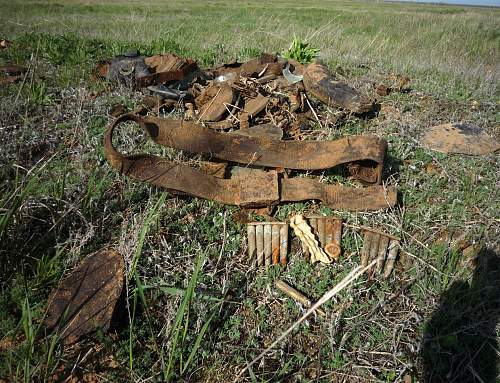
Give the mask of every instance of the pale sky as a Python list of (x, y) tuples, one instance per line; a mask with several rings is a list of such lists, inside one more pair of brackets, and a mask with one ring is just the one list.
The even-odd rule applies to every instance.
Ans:
[(470, 5), (493, 6), (500, 6), (500, 0), (433, 0), (396, 0), (399, 1), (422, 2), (431, 3), (440, 3), (453, 4)]

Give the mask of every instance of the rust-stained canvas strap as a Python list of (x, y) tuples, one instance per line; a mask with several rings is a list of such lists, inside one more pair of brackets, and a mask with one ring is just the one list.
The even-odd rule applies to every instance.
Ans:
[(124, 115), (113, 122), (107, 129), (104, 139), (105, 155), (111, 165), (122, 173), (133, 178), (175, 191), (228, 204), (255, 207), (279, 203), (281, 201), (299, 201), (313, 199), (321, 200), (328, 207), (350, 210), (371, 210), (393, 206), (396, 202), (396, 191), (393, 187), (374, 186), (363, 188), (350, 188), (338, 185), (330, 185), (304, 178), (284, 178), (275, 171), (261, 172), (248, 178), (233, 178), (221, 179), (186, 165), (172, 162), (157, 156), (144, 154), (124, 156), (115, 149), (112, 143), (113, 131), (120, 123), (129, 120), (135, 121), (145, 130), (156, 143), (194, 153), (204, 153), (217, 158), (242, 164), (269, 167), (311, 170), (329, 168), (336, 165), (355, 161), (370, 160), (381, 166), (386, 148), (385, 141), (373, 136), (353, 136), (334, 141), (321, 142), (303, 141), (281, 141), (262, 138), (230, 135), (219, 133), (191, 122), (133, 115)]

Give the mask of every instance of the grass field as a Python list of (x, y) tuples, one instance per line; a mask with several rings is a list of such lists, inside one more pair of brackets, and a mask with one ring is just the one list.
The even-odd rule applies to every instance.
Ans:
[[(362, 278), (325, 306), (326, 317), (310, 318), (241, 379), (251, 382), (372, 382), (493, 382), (499, 380), (500, 232), (499, 153), (483, 156), (445, 155), (422, 148), (418, 140), (428, 127), (453, 120), (477, 124), (499, 140), (500, 10), (490, 8), (339, 1), (203, 1), (164, 2), (114, 1), (0, 1), (0, 38), (13, 39), (13, 46), (0, 51), (0, 65), (13, 62), (29, 67), (22, 82), (0, 87), (0, 367), (0, 381), (66, 381), (149, 381), (231, 382), (240, 370), (300, 316), (304, 309), (275, 289), (274, 281), (280, 277), (317, 300), (358, 264), (361, 238), (353, 226), (371, 225), (401, 237), (402, 250), (395, 273), (387, 280)], [(396, 74), (411, 77), (410, 91), (382, 97), (380, 114), (370, 119), (352, 117), (327, 127), (323, 137), (370, 133), (385, 137), (390, 145), (385, 177), (400, 190), (400, 205), (386, 212), (354, 213), (334, 211), (315, 203), (283, 204), (272, 213), (282, 221), (295, 212), (338, 214), (345, 219), (344, 256), (337, 266), (312, 266), (292, 251), (290, 265), (263, 270), (249, 269), (242, 244), (244, 227), (236, 218), (239, 208), (193, 198), (180, 198), (118, 175), (104, 160), (102, 138), (113, 104), (123, 104), (131, 111), (140, 104), (141, 94), (92, 79), (91, 72), (97, 61), (135, 48), (146, 54), (169, 52), (194, 57), (204, 68), (236, 58), (244, 60), (266, 52), (280, 52), (288, 47), (295, 34), (321, 49), (320, 57), (341, 79), (369, 93)], [(124, 255), (128, 272), (123, 316), (108, 333), (86, 338), (74, 346), (63, 348), (42, 326), (48, 294), (81, 258), (110, 243)]]

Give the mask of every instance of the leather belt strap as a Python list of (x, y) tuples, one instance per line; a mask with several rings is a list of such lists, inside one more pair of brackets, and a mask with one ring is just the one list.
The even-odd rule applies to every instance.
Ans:
[(111, 165), (122, 173), (133, 178), (175, 191), (228, 204), (253, 207), (264, 206), (285, 201), (320, 200), (328, 207), (351, 210), (372, 210), (393, 206), (396, 202), (396, 191), (393, 187), (374, 186), (363, 188), (351, 188), (338, 185), (329, 185), (307, 178), (284, 178), (275, 171), (264, 172), (252, 175), (253, 177), (221, 179), (186, 165), (172, 162), (156, 156), (145, 154), (124, 156), (115, 149), (112, 143), (113, 130), (122, 122), (131, 120), (137, 122), (150, 136), (158, 144), (191, 152), (209, 154), (216, 158), (247, 165), (308, 170), (329, 168), (339, 164), (363, 160), (372, 160), (376, 165), (379, 178), (386, 147), (386, 141), (373, 136), (353, 136), (334, 141), (284, 141), (219, 133), (191, 122), (133, 115), (124, 115), (113, 122), (108, 128), (104, 137), (105, 156)]

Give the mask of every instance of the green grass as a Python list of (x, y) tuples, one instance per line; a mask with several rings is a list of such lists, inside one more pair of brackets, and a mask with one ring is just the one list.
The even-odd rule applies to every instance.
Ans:
[[(406, 374), (424, 382), (430, 360), (435, 360), (435, 379), (446, 375), (451, 352), (484, 377), (492, 377), (491, 358), (495, 344), (487, 340), (478, 345), (479, 333), (497, 340), (498, 334), (486, 320), (497, 321), (498, 277), (493, 260), (490, 264), (491, 275), (461, 252), (440, 242), (440, 236), (463, 232), (468, 241), (498, 252), (498, 213), (500, 209), (498, 185), (499, 154), (477, 157), (439, 154), (422, 148), (417, 141), (424, 130), (437, 123), (460, 120), (477, 124), (498, 138), (499, 10), (486, 8), (344, 1), (274, 2), (200, 2), (72, 1), (0, 1), (0, 36), (15, 40), (11, 48), (0, 51), (0, 63), (14, 62), (30, 68), (24, 81), (0, 88), (0, 271), (0, 378), (15, 381), (47, 381), (72, 375), (82, 378), (96, 376), (113, 381), (232, 381), (239, 370), (300, 316), (304, 309), (274, 289), (275, 279), (284, 279), (313, 299), (318, 299), (358, 263), (361, 237), (351, 226), (371, 225), (400, 236), (404, 251), (390, 280), (362, 280), (325, 305), (328, 317), (309, 320), (245, 376), (246, 381), (325, 381), (361, 378), (388, 382), (401, 381)], [(332, 210), (310, 202), (277, 206), (273, 216), (282, 220), (296, 212), (339, 214), (348, 225), (343, 236), (344, 255), (338, 266), (309, 265), (293, 251), (290, 265), (266, 270), (250, 270), (242, 244), (244, 228), (233, 216), (240, 209), (194, 198), (178, 197), (120, 176), (103, 159), (102, 137), (112, 105), (120, 103), (130, 110), (141, 104), (139, 94), (92, 79), (91, 74), (96, 61), (136, 48), (145, 54), (170, 52), (193, 57), (204, 67), (236, 58), (242, 60), (258, 56), (262, 52), (282, 52), (288, 49), (294, 35), (321, 49), (319, 56), (342, 79), (373, 95), (373, 85), (390, 82), (390, 73), (410, 76), (410, 93), (394, 93), (382, 99), (380, 115), (373, 119), (347, 118), (318, 133), (325, 139), (364, 133), (378, 134), (389, 140), (387, 175), (400, 191), (402, 205), (390, 211), (356, 214)], [(42, 324), (48, 293), (79, 259), (109, 243), (117, 248), (126, 260), (128, 273), (123, 316), (108, 334), (95, 334), (72, 348), (62, 348), (55, 335), (45, 334)], [(135, 129), (121, 137), (124, 147), (135, 145), (172, 159), (185, 157), (134, 139)], [(470, 370), (453, 371), (458, 380), (466, 381)], [(348, 183), (341, 171), (325, 178)]]

